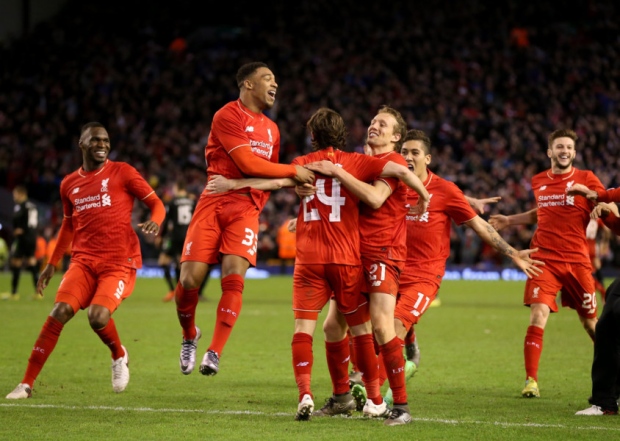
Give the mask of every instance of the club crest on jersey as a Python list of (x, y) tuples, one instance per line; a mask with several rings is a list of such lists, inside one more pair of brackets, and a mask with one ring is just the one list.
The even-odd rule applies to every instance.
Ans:
[(540, 287), (537, 287), (533, 289), (533, 293), (532, 298), (537, 298), (539, 297), (538, 292), (539, 294)]
[[(566, 204), (569, 205), (574, 205), (574, 196), (567, 196), (566, 200)], [(571, 188), (573, 185), (575, 181), (573, 180), (568, 182), (567, 183), (566, 188), (567, 190)]]
[(248, 126), (245, 128), (245, 132), (251, 133), (254, 132), (254, 127), (252, 126)]
[(185, 255), (187, 256), (191, 254), (191, 249), (193, 242), (189, 242), (185, 247)]
[(109, 178), (105, 178), (107, 179), (103, 179), (101, 185), (101, 192), (105, 193), (109, 191), (108, 188), (108, 186)]
[(273, 141), (271, 130), (272, 129), (267, 129), (269, 140), (270, 143), (274, 142)]

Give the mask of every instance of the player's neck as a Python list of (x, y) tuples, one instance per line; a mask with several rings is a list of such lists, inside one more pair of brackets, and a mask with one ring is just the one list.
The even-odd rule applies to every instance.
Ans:
[(99, 170), (104, 167), (104, 166), (107, 162), (107, 158), (105, 161), (100, 163), (89, 161), (83, 161), (82, 167), (83, 171), (87, 172), (91, 172)]
[(262, 113), (264, 109), (261, 103), (253, 99), (252, 95), (242, 93), (239, 99), (244, 106), (254, 113), (258, 114)]
[(562, 168), (554, 166), (551, 167), (551, 173), (554, 175), (562, 175), (570, 173), (573, 171), (573, 167), (572, 165), (566, 168)]
[(394, 149), (394, 145), (390, 144), (387, 145), (374, 147), (371, 146), (371, 148), (372, 156), (376, 156), (382, 154), (389, 153), (395, 151)]
[(424, 171), (419, 174), (420, 175), (416, 174), (422, 183), (425, 183), (429, 176), (428, 170), (425, 167)]

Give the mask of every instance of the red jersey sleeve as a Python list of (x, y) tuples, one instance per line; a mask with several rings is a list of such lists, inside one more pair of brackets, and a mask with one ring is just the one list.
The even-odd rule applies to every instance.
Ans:
[(615, 188), (613, 189), (609, 189), (605, 190), (605, 189), (600, 190), (600, 189), (596, 190), (598, 195), (597, 202), (603, 202), (607, 203), (612, 202), (620, 202), (620, 188)]

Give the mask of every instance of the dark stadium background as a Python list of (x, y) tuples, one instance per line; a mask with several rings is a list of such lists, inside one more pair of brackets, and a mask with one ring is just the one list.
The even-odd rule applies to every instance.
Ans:
[[(282, 163), (309, 150), (304, 125), (309, 115), (320, 106), (330, 106), (341, 113), (350, 126), (349, 149), (360, 150), (368, 122), (380, 104), (387, 104), (401, 110), (411, 128), (420, 128), (430, 133), (434, 148), (432, 169), (460, 186), (466, 194), (478, 197), (501, 195), (503, 201), (486, 213), (514, 214), (533, 208), (529, 179), (548, 167), (545, 136), (555, 128), (570, 127), (579, 133), (577, 167), (593, 169), (606, 187), (617, 187), (620, 137), (619, 100), (620, 57), (618, 8), (613, 1), (572, 1), (570, 6), (558, 2), (414, 1), (375, 2), (365, 5), (353, 0), (332, 1), (202, 2), (179, 0), (173, 2), (4, 0), (0, 6), (0, 207), (1, 237), (11, 243), (11, 188), (20, 183), (27, 185), (31, 197), (40, 207), (42, 235), (53, 235), (61, 219), (58, 189), (61, 178), (81, 164), (76, 141), (80, 126), (91, 119), (106, 124), (112, 139), (112, 159), (128, 161), (144, 174), (163, 199), (169, 197), (172, 182), (183, 174), (198, 195), (205, 181), (203, 150), (213, 112), (238, 94), (233, 75), (240, 64), (259, 59), (271, 65), (279, 84), (277, 104), (270, 113), (282, 132)], [(276, 265), (275, 235), (278, 225), (296, 213), (297, 198), (291, 190), (275, 191), (261, 218), (260, 260)], [(505, 263), (465, 228), (453, 228), (451, 264), (492, 269)], [(527, 248), (533, 229), (522, 227), (501, 233), (514, 247)], [(619, 243), (614, 237), (604, 261), (606, 274), (612, 275), (620, 265)], [(146, 259), (157, 256), (153, 243), (142, 243)], [(136, 223), (145, 214), (136, 210)]]

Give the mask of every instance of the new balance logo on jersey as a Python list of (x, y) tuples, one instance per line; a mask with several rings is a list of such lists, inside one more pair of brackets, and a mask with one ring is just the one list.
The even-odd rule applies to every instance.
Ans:
[(532, 298), (537, 298), (539, 297), (538, 292), (539, 294), (540, 287), (537, 287), (533, 289), (533, 293)]
[(186, 256), (191, 255), (191, 247), (193, 243), (194, 242), (189, 242), (185, 247), (185, 254)]
[(101, 191), (102, 193), (106, 193), (110, 190), (108, 190), (108, 186), (109, 178), (105, 178), (107, 179), (102, 180), (101, 187)]
[(540, 191), (542, 191), (546, 190), (547, 186), (545, 185), (544, 185), (540, 187)]
[(75, 194), (79, 192), (80, 188), (78, 187), (76, 187), (72, 192), (72, 194)]
[(254, 127), (252, 126), (248, 126), (245, 128), (245, 132), (254, 132)]
[(102, 206), (111, 206), (111, 199), (109, 195), (107, 194), (103, 194), (102, 199)]

